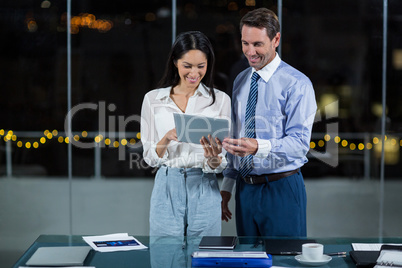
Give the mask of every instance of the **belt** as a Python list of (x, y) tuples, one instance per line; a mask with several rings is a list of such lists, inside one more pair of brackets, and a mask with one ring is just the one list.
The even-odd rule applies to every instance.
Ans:
[(261, 175), (252, 176), (242, 177), (243, 180), (248, 184), (264, 184), (264, 183), (276, 181), (294, 174), (298, 172), (299, 170), (299, 168), (294, 170), (280, 173), (265, 174)]

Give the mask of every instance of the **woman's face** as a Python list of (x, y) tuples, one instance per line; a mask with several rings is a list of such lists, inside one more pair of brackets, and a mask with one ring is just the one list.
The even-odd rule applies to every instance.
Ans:
[(197, 88), (207, 71), (207, 59), (206, 54), (199, 50), (190, 50), (181, 57), (176, 63), (176, 67), (178, 68), (178, 72), (180, 77), (180, 81), (179, 85), (189, 88)]

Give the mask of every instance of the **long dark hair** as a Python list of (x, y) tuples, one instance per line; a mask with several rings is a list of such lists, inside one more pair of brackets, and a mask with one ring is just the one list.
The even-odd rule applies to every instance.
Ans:
[(206, 73), (201, 82), (207, 87), (212, 97), (212, 104), (214, 103), (216, 98), (213, 87), (213, 75), (214, 71), (215, 57), (212, 46), (208, 38), (202, 33), (198, 31), (188, 31), (180, 34), (176, 39), (170, 51), (165, 70), (164, 74), (158, 84), (159, 88), (171, 86), (172, 88), (178, 85), (180, 81), (178, 70), (175, 64), (184, 54), (191, 50), (200, 50), (206, 55), (207, 59), (207, 69)]

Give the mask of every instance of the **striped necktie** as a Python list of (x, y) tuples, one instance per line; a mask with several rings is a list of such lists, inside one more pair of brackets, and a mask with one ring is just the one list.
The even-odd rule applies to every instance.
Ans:
[[(258, 94), (258, 85), (257, 83), (260, 77), (258, 73), (254, 72), (251, 78), (250, 90), (247, 103), (245, 117), (245, 137), (250, 138), (256, 138), (255, 129), (255, 111), (257, 102)], [(241, 158), (239, 171), (242, 177), (246, 177), (250, 173), (253, 168), (253, 156), (251, 154)]]

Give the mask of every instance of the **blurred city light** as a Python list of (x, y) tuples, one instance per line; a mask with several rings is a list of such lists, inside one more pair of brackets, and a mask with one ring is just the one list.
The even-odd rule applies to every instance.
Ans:
[(52, 7), (51, 6), (51, 2), (47, 0), (44, 0), (41, 4), (41, 8), (45, 8), (44, 9)]

